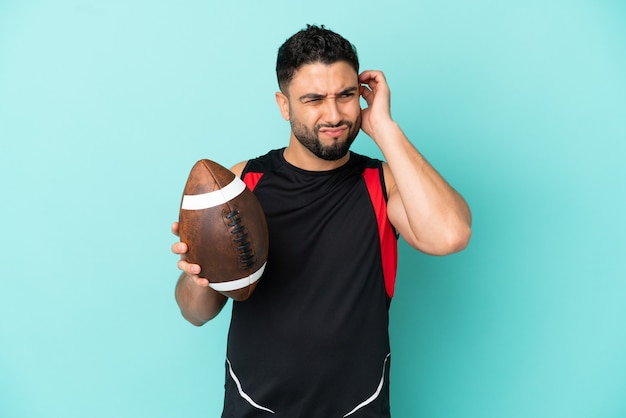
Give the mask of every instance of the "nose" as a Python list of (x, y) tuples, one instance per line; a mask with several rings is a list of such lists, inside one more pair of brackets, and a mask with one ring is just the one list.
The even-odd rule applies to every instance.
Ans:
[(325, 111), (324, 118), (326, 123), (334, 125), (338, 124), (342, 119), (340, 110), (338, 104), (334, 98), (327, 98), (325, 101)]

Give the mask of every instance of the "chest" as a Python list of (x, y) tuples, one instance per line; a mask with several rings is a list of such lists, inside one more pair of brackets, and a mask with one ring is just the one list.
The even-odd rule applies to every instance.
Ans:
[(348, 172), (332, 176), (320, 176), (266, 175), (256, 188), (255, 193), (266, 213), (272, 251), (280, 250), (281, 254), (287, 255), (305, 252), (312, 252), (326, 248), (333, 248), (337, 251), (361, 243), (366, 242), (376, 237), (375, 216), (366, 185), (360, 173)]

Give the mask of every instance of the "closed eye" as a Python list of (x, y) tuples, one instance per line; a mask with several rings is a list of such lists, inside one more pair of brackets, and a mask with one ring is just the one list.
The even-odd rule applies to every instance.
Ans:
[(338, 99), (345, 102), (349, 101), (354, 97), (355, 97), (358, 91), (357, 87), (351, 87), (347, 89), (338, 94)]
[(344, 93), (339, 95), (338, 98), (339, 100), (344, 101), (348, 101), (352, 99), (355, 95), (355, 93), (351, 92), (347, 93)]
[(313, 94), (308, 94), (301, 97), (300, 98), (300, 102), (305, 104), (310, 103), (312, 104), (321, 102), (324, 98), (324, 96), (323, 95)]

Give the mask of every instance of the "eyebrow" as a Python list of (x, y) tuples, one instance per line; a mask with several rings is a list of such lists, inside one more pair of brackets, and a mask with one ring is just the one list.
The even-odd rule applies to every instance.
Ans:
[[(303, 102), (309, 100), (316, 100), (323, 99), (327, 97), (327, 95), (313, 93), (309, 93), (299, 97), (300, 102)], [(357, 86), (353, 86), (345, 89), (341, 91), (337, 94), (338, 96), (358, 91), (358, 87)]]

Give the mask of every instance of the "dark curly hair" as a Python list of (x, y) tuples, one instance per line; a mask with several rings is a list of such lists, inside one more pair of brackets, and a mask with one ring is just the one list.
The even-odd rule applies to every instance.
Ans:
[(332, 64), (340, 61), (344, 61), (351, 65), (358, 74), (359, 70), (359, 63), (356, 48), (347, 40), (340, 35), (324, 27), (325, 26), (307, 25), (306, 29), (301, 30), (286, 40), (278, 51), (276, 70), (279, 87), (283, 93), (287, 93), (287, 88), (297, 71), (302, 65), (319, 62), (326, 64)]

